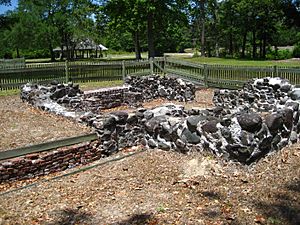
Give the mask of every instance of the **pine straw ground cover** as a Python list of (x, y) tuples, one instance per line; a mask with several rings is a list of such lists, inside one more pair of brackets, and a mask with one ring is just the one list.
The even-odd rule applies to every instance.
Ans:
[[(126, 224), (270, 224), (284, 224), (291, 225), (300, 223), (300, 144), (295, 144), (280, 151), (249, 167), (242, 166), (238, 163), (226, 162), (205, 152), (196, 152), (186, 155), (171, 151), (148, 150), (121, 160), (108, 163), (80, 173), (44, 182), (40, 182), (80, 168), (78, 168), (31, 180), (14, 182), (0, 185), (0, 189), (2, 193), (33, 182), (39, 182), (35, 186), (5, 194), (0, 195), (0, 224), (113, 224), (117, 225)], [(211, 104), (209, 96), (210, 91), (204, 90), (197, 98), (197, 106), (207, 106)], [(160, 104), (165, 101), (159, 100), (148, 104), (149, 108), (154, 104)], [(128, 153), (124, 151), (109, 158), (114, 158)], [(126, 149), (128, 151), (135, 151), (141, 148)], [(108, 159), (101, 159), (98, 163)]]
[(230, 162), (226, 162), (204, 153), (196, 153), (185, 155), (171, 151), (149, 150), (119, 161), (112, 162), (77, 174), (46, 182), (41, 183), (35, 186), (0, 196), (0, 212), (1, 224), (113, 224), (117, 225), (126, 224), (268, 224), (299, 224), (300, 220), (300, 162), (299, 145), (295, 145), (266, 158), (253, 167), (246, 167)]
[(18, 147), (22, 147), (27, 145), (36, 144), (68, 137), (77, 136), (83, 134), (87, 134), (91, 132), (91, 129), (86, 126), (59, 116), (53, 115), (49, 113), (36, 109), (25, 103), (23, 103), (18, 95), (11, 96), (0, 96), (0, 146), (0, 151)]

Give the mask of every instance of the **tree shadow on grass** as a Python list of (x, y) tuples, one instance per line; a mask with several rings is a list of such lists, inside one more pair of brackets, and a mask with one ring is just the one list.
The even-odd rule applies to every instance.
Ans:
[(148, 214), (144, 213), (146, 214), (136, 214), (132, 216), (128, 219), (115, 223), (111, 224), (114, 225), (139, 225), (154, 224), (158, 224), (154, 221), (156, 221), (152, 214)]
[(268, 203), (259, 201), (254, 203), (258, 210), (264, 215), (267, 220), (268, 224), (275, 224), (296, 225), (300, 225), (300, 193), (299, 195), (300, 189), (300, 181), (295, 181), (286, 185), (286, 190), (280, 194), (277, 194), (274, 198), (275, 202), (270, 204)]
[(67, 208), (69, 209), (64, 209), (60, 211), (55, 212), (55, 213), (57, 216), (58, 217), (56, 221), (49, 223), (46, 224), (48, 225), (62, 225), (89, 224), (92, 222), (92, 215), (86, 212), (83, 212), (78, 209), (71, 209)]

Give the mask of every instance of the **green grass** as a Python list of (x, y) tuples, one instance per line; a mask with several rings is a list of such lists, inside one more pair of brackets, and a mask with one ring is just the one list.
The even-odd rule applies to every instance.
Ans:
[[(91, 61), (112, 61), (131, 60), (135, 60), (135, 53), (133, 52), (112, 52), (105, 55), (101, 58), (89, 58), (79, 59), (75, 61), (77, 62), (79, 62), (84, 61), (82, 62)], [(42, 58), (40, 59), (26, 59), (26, 63), (47, 63), (51, 62), (51, 59), (49, 58)], [(146, 52), (144, 52), (141, 54), (143, 59), (147, 59), (148, 57), (148, 53)], [(57, 57), (57, 62), (61, 62), (60, 61)]]
[(180, 57), (180, 59), (182, 59), (193, 62), (204, 64), (218, 64), (222, 65), (243, 66), (252, 66), (256, 67), (277, 66), (299, 67), (300, 67), (300, 59), (299, 61), (295, 60), (277, 61), (273, 60), (254, 60), (240, 59), (236, 59), (209, 57), (204, 57), (186, 58)]
[(20, 94), (20, 90), (18, 89), (14, 89), (16, 90), (4, 90), (0, 91), (0, 98), (2, 96), (6, 96), (19, 95)]

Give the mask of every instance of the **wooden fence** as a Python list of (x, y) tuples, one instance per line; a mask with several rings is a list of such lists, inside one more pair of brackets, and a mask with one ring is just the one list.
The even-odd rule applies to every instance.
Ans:
[(247, 81), (252, 78), (271, 77), (281, 77), (290, 80), (291, 84), (300, 85), (300, 67), (282, 67), (278, 66), (264, 67), (253, 67), (237, 66), (215, 65), (199, 64), (177, 59), (165, 57), (139, 61), (94, 62), (63, 62), (53, 63), (27, 64), (25, 68), (0, 68), (0, 90), (17, 89), (23, 84), (29, 82), (46, 83), (52, 80), (57, 80), (61, 82), (66, 82), (70, 81), (77, 82), (108, 81), (124, 79), (127, 75), (136, 75), (141, 76), (153, 74), (167, 74), (183, 78), (207, 87), (228, 88), (240, 88)]
[(255, 78), (270, 77), (280, 77), (289, 80), (292, 84), (296, 85), (300, 85), (300, 67), (283, 67), (279, 66), (261, 67), (239, 66), (216, 65), (212, 65), (192, 63), (187, 61), (178, 60), (171, 58), (166, 58), (165, 62), (165, 67), (164, 69), (165, 73), (170, 74), (181, 77), (194, 82), (202, 84), (208, 87), (225, 88), (236, 89), (242, 87), (244, 83), (251, 79)]
[(27, 64), (25, 68), (10, 68), (0, 69), (0, 90), (19, 89), (20, 86), (28, 82), (43, 83), (48, 83), (53, 80), (57, 80), (61, 82), (66, 82), (70, 81), (77, 82), (110, 81), (117, 80), (122, 80), (129, 75), (149, 75), (155, 73), (162, 73), (164, 62), (163, 58), (158, 58), (153, 60), (131, 61), (101, 62), (65, 62), (49, 63)]
[(0, 59), (0, 69), (8, 69), (21, 68), (25, 68), (25, 58), (17, 58), (15, 59)]

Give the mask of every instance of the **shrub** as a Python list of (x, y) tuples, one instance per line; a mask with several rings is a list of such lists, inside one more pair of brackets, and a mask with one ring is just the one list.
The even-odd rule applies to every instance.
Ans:
[(266, 56), (266, 59), (273, 60), (280, 60), (292, 58), (293, 55), (291, 54), (293, 53), (288, 50), (289, 49), (283, 49), (285, 50), (280, 50), (274, 51), (276, 50), (270, 50)]
[[(47, 58), (51, 57), (50, 53), (48, 49), (37, 49), (33, 50), (21, 50), (20, 53), (21, 57), (23, 57), (27, 59), (32, 59), (43, 58)], [(14, 53), (14, 57), (16, 57), (16, 53)]]

